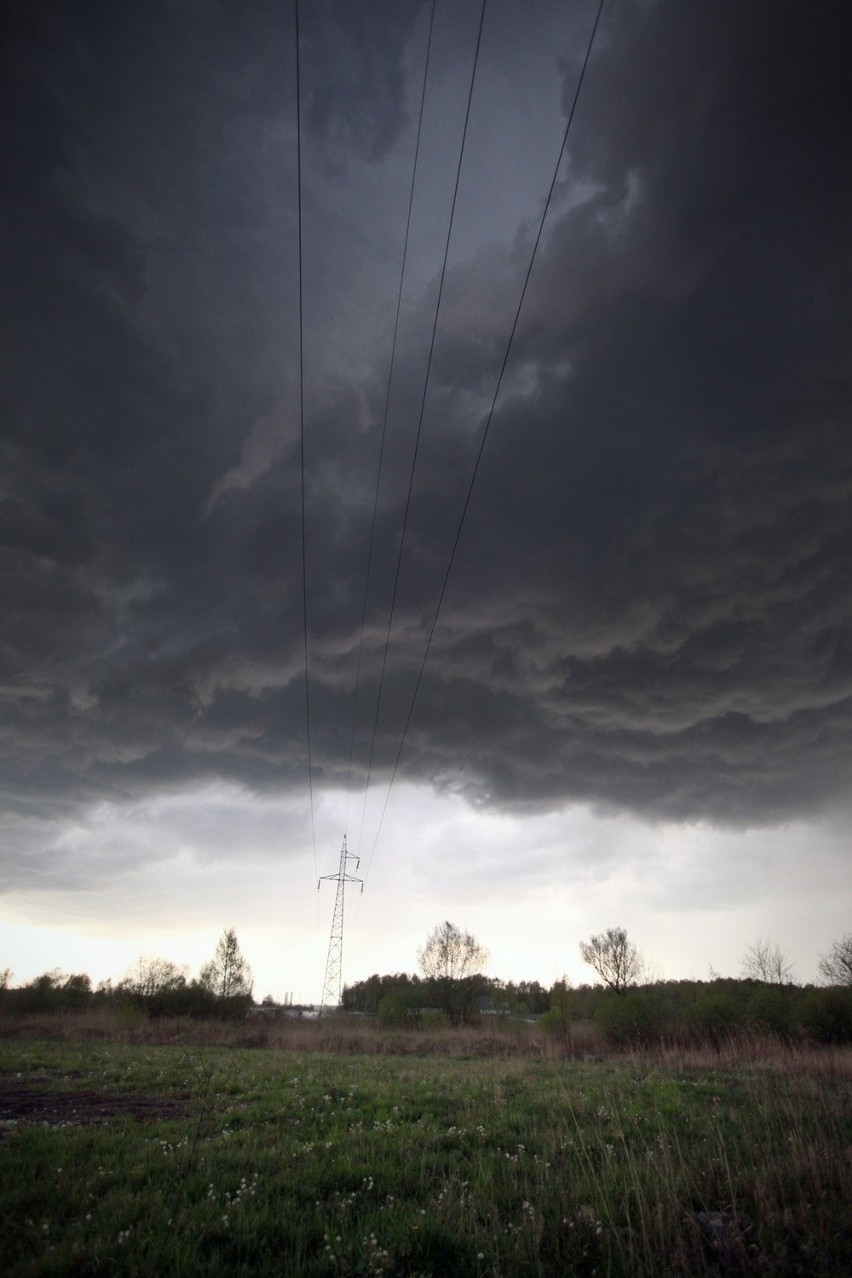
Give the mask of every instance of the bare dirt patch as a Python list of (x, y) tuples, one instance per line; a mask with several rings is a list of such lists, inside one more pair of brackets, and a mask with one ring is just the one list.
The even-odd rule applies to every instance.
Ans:
[(141, 1122), (184, 1117), (188, 1110), (188, 1097), (106, 1092), (79, 1089), (59, 1091), (43, 1083), (0, 1076), (0, 1130), (21, 1122), (54, 1125), (68, 1124), (89, 1125), (130, 1118)]

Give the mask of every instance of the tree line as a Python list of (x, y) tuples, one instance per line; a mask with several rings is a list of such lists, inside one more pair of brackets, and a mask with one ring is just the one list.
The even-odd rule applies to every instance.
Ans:
[(251, 969), (242, 952), (234, 929), (229, 928), (222, 933), (211, 959), (201, 967), (198, 977), (191, 980), (186, 969), (165, 958), (143, 954), (119, 982), (103, 981), (94, 988), (88, 975), (79, 973), (67, 975), (58, 971), (46, 972), (20, 987), (12, 988), (10, 971), (0, 972), (0, 1005), (10, 1012), (22, 1014), (81, 1010), (88, 1007), (126, 1005), (137, 1007), (151, 1016), (243, 1017), (253, 1002)]
[[(711, 970), (709, 981), (655, 979), (645, 958), (624, 928), (614, 926), (579, 943), (580, 954), (598, 980), (575, 988), (565, 977), (547, 988), (536, 981), (502, 981), (485, 974), (489, 951), (470, 933), (447, 921), (434, 929), (417, 953), (419, 973), (376, 974), (343, 988), (342, 1012), (376, 1016), (386, 1026), (469, 1025), (494, 1016), (536, 1018), (546, 1031), (567, 1035), (578, 1022), (593, 1023), (610, 1044), (666, 1039), (715, 1040), (753, 1029), (823, 1042), (852, 1042), (852, 933), (835, 942), (819, 960), (821, 986), (794, 985), (791, 964), (778, 946), (761, 937), (743, 954), (740, 978), (723, 978)], [(22, 1014), (80, 1010), (100, 1006), (134, 1006), (151, 1016), (244, 1017), (253, 1004), (251, 971), (233, 929), (225, 929), (210, 960), (192, 980), (185, 968), (158, 956), (142, 955), (119, 982), (104, 981), (94, 989), (88, 975), (47, 972), (18, 988), (11, 988), (10, 973), (0, 971), (0, 1010)]]
[(374, 975), (345, 987), (341, 1001), (344, 1011), (377, 1016), (384, 1024), (418, 1027), (440, 1018), (453, 1025), (470, 1024), (489, 1016), (536, 1017), (551, 1032), (567, 1034), (575, 1021), (594, 1022), (610, 1043), (667, 1038), (715, 1040), (746, 1030), (765, 1030), (787, 1036), (803, 1035), (822, 1042), (852, 1042), (852, 933), (833, 944), (818, 964), (824, 986), (799, 986), (792, 983), (792, 967), (778, 946), (761, 937), (744, 953), (740, 978), (724, 978), (712, 972), (709, 981), (655, 980), (646, 960), (624, 928), (614, 926), (579, 943), (580, 955), (599, 980), (575, 989), (564, 977), (547, 990), (536, 981), (505, 982), (484, 974), (489, 952), (472, 934), (447, 921), (433, 931), (418, 952), (419, 974)]

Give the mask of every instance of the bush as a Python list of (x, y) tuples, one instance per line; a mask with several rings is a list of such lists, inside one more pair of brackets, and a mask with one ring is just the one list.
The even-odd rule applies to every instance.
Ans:
[(566, 1037), (570, 1031), (571, 1022), (583, 1014), (578, 1004), (577, 994), (565, 977), (553, 984), (548, 997), (549, 1006), (539, 1018), (539, 1023), (546, 1032)]
[(570, 1031), (570, 1017), (562, 1007), (551, 1009), (539, 1017), (538, 1022), (539, 1027), (549, 1034), (567, 1036)]
[(152, 1019), (187, 1017), (195, 1019), (244, 1019), (252, 1005), (251, 995), (219, 996), (199, 982), (194, 981), (188, 984), (160, 988), (148, 994), (130, 990), (117, 991), (117, 999), (137, 1008)]
[(795, 1031), (795, 1019), (793, 1013), (793, 996), (795, 991), (791, 987), (758, 983), (754, 987), (749, 997), (747, 1011), (748, 1019), (758, 1028), (783, 1037), (790, 1037)]
[(378, 1003), (378, 1019), (383, 1026), (398, 1028), (410, 1026), (418, 1028), (422, 1027), (423, 1015), (422, 1009), (419, 1005), (420, 999), (417, 991), (409, 991), (400, 987), (385, 994)]
[(834, 987), (809, 991), (802, 1010), (802, 1027), (817, 1042), (829, 1044), (839, 1044), (852, 1043), (852, 988)]
[(612, 1046), (625, 1046), (633, 1043), (648, 1042), (660, 1037), (661, 1025), (658, 1010), (651, 995), (644, 991), (630, 991), (622, 995), (614, 993), (602, 1000), (595, 1014), (595, 1019), (607, 1043)]
[(22, 1014), (57, 1013), (79, 1010), (90, 1005), (92, 999), (91, 982), (86, 974), (74, 974), (67, 976), (56, 970), (39, 975), (22, 988), (4, 990), (6, 1009), (11, 1013)]
[(735, 998), (726, 991), (701, 990), (694, 1003), (686, 1010), (685, 1021), (690, 1038), (709, 1042), (717, 1046), (735, 1032), (738, 1026), (738, 1010)]

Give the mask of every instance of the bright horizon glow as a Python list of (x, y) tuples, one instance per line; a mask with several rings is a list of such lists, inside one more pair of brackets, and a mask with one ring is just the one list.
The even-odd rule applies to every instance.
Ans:
[[(659, 979), (707, 979), (710, 969), (738, 976), (742, 954), (758, 936), (770, 936), (791, 959), (798, 982), (816, 981), (818, 956), (844, 931), (849, 874), (842, 825), (796, 823), (771, 831), (722, 832), (705, 825), (648, 824), (624, 815), (606, 817), (579, 806), (557, 813), (521, 817), (475, 811), (462, 800), (410, 785), (396, 786), (363, 895), (352, 889), (347, 895), (344, 932), (344, 983), (372, 975), (417, 970), (416, 949), (445, 917), (472, 932), (491, 952), (487, 973), (504, 980), (536, 980), (548, 987), (565, 973), (575, 984), (595, 979), (578, 957), (579, 940), (608, 926), (625, 925)], [(304, 803), (251, 795), (233, 786), (207, 787), (122, 808), (96, 808), (73, 835), (75, 848), (87, 845), (105, 869), (100, 886), (56, 886), (6, 894), (0, 918), (0, 966), (10, 966), (18, 985), (47, 970), (86, 971), (94, 981), (119, 979), (142, 952), (162, 955), (198, 974), (224, 928), (233, 926), (255, 975), (254, 996), (319, 1002), (336, 885), (315, 886)], [(335, 871), (340, 850), (332, 831), (343, 822), (346, 795), (325, 794), (316, 811), (322, 874)], [(152, 864), (126, 854), (141, 844), (172, 850)], [(302, 825), (282, 854), (282, 830)], [(767, 881), (775, 884), (773, 905), (765, 904)], [(115, 849), (113, 872), (107, 869), (106, 847)]]

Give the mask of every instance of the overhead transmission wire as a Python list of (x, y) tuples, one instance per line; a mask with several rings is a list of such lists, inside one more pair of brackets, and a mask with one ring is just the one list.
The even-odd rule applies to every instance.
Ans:
[(299, 32), (299, 0), (295, 0), (296, 117), (297, 135), (298, 283), (299, 373), (300, 463), (302, 589), (306, 735), (312, 845), (315, 874), (318, 875), (314, 802), (309, 665), (307, 582), (306, 525), (305, 458), (304, 371), (303, 278), (302, 195), (300, 65)]
[(450, 215), (444, 250), (426, 369), (404, 511), (379, 681), (374, 721), (372, 731), (358, 842), (359, 853), (361, 843), (384, 685), (392, 626), (394, 616), (413, 489), (414, 477), (418, 455), (435, 344), (438, 321), (444, 285), (470, 114), (482, 38), (486, 0), (482, 0), (479, 23), (458, 162), (456, 171)]
[(564, 154), (605, 1), (600, 0), (567, 120), (559, 153), (539, 224), (532, 252), (515, 312), (495, 389), (487, 416), (438, 600), (408, 711), (364, 877), (366, 883), (380, 834), (425, 669), (472, 495), (473, 490), (514, 340), (520, 316)]
[(383, 415), (366, 571), (355, 682), (347, 786), (346, 815), (345, 827), (348, 826), (357, 714), (370, 581), (375, 543), (379, 498), (391, 394), (395, 363), (414, 197), (431, 52), (436, 0), (432, 0), (429, 23), (411, 182), (410, 187), (399, 284), (397, 296), (389, 367)]

